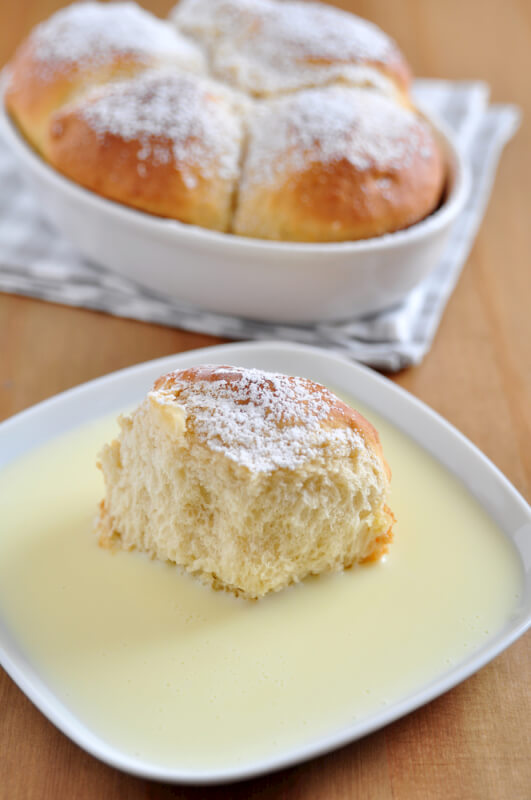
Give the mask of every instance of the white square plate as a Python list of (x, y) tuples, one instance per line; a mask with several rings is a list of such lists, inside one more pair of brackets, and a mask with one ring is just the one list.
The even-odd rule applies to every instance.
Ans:
[(161, 767), (142, 758), (135, 758), (102, 740), (56, 695), (8, 630), (0, 607), (0, 660), (7, 672), (38, 708), (63, 732), (84, 749), (107, 763), (130, 773), (164, 781), (205, 784), (245, 778), (290, 765), (334, 749), (385, 725), (446, 691), (475, 672), (517, 639), (531, 625), (531, 509), (498, 469), (455, 429), (423, 404), (387, 380), (367, 369), (321, 350), (287, 343), (245, 343), (198, 350), (142, 364), (88, 383), (44, 402), (4, 422), (0, 427), (0, 468), (56, 437), (81, 425), (139, 402), (156, 378), (165, 372), (199, 363), (225, 363), (305, 376), (326, 384), (343, 394), (354, 398), (384, 417), (414, 440), (458, 478), (513, 544), (519, 555), (525, 577), (522, 599), (508, 623), (479, 648), (435, 679), (368, 717), (272, 756), (268, 755), (224, 769), (216, 767), (192, 770), (182, 767)]

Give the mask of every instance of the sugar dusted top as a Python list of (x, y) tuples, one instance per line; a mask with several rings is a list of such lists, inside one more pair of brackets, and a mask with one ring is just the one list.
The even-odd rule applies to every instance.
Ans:
[(222, 453), (237, 463), (257, 472), (269, 472), (278, 468), (295, 469), (303, 463), (321, 456), (347, 456), (368, 442), (377, 455), (380, 451), (378, 436), (370, 424), (325, 387), (306, 379), (252, 369), (208, 365), (174, 372), (160, 378), (149, 396), (160, 404), (176, 404), (185, 410), (186, 426), (213, 450)]
[(167, 70), (150, 70), (131, 80), (114, 83), (94, 90), (80, 106), (79, 114), (98, 135), (112, 134), (127, 141), (138, 140), (140, 145), (137, 155), (139, 166), (149, 158), (154, 164), (174, 163), (193, 184), (195, 171), (207, 176), (213, 173), (223, 179), (233, 179), (237, 173), (242, 133), (239, 100), (230, 90), (207, 79)]
[(244, 184), (265, 184), (274, 182), (279, 174), (301, 172), (315, 162), (325, 165), (344, 160), (360, 171), (372, 169), (387, 172), (402, 170), (410, 165), (413, 158), (430, 158), (434, 155), (435, 143), (429, 129), (414, 112), (408, 110), (380, 94), (361, 89), (338, 87), (305, 91), (262, 105), (252, 121)]
[(252, 0), (181, 0), (174, 12), (173, 19), (181, 29), (193, 35), (210, 47), (213, 67), (220, 76), (228, 80), (235, 79), (239, 86), (257, 94), (286, 91), (343, 80), (359, 85), (373, 85), (389, 90), (389, 75), (405, 89), (409, 81), (409, 70), (394, 41), (373, 24), (352, 14), (319, 3)]
[(52, 70), (65, 65), (106, 62), (120, 55), (127, 55), (147, 64), (154, 58), (189, 62), (192, 69), (197, 69), (203, 58), (197, 46), (178, 33), (172, 26), (148, 13), (135, 4), (130, 2), (105, 4), (94, 2), (85, 2), (71, 5), (59, 11), (35, 28), (31, 36), (35, 60), (40, 63), (43, 70)]

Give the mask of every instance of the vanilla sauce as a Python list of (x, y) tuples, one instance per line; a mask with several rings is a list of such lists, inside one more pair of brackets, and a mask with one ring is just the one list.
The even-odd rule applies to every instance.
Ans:
[(354, 403), (377, 426), (393, 474), (390, 504), (397, 518), (394, 541), (382, 562), (308, 580), (254, 603), (208, 588), (171, 565), (154, 561), (138, 553), (112, 552), (99, 548), (92, 526), (103, 491), (102, 475), (95, 467), (97, 451), (118, 432), (114, 417), (87, 424), (20, 458), (0, 474), (1, 533), (0, 538), (0, 614), (53, 692), (94, 732), (123, 751), (161, 765), (193, 769), (235, 766), (261, 755), (265, 757), (342, 728), (404, 698), (463, 660), (503, 627), (515, 609), (524, 582), (517, 552), (465, 488), (441, 465), (394, 426)]

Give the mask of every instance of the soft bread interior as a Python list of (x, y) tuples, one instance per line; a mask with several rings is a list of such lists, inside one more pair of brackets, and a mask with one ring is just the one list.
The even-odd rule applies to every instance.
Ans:
[(386, 473), (368, 448), (360, 447), (346, 457), (318, 458), (296, 469), (281, 469), (257, 473), (206, 446), (187, 429), (185, 409), (160, 403), (150, 396), (131, 417), (122, 418), (120, 438), (104, 448), (100, 458), (107, 490), (99, 522), (100, 542), (104, 545), (118, 544), (125, 548), (142, 550), (157, 558), (174, 562), (214, 586), (252, 598), (276, 591), (311, 574), (339, 570), (380, 555), (390, 537), (392, 517), (385, 505)]

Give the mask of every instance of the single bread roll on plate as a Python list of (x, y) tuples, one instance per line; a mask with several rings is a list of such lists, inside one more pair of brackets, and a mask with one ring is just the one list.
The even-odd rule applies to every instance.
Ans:
[(401, 102), (408, 103), (410, 73), (407, 63), (394, 41), (373, 24), (354, 15), (319, 3), (264, 0), (181, 0), (172, 13), (172, 20), (180, 30), (192, 36), (209, 50), (212, 71), (220, 78), (259, 97), (335, 83), (372, 87), (394, 96)]
[(146, 71), (134, 78), (94, 89), (75, 102), (65, 106), (53, 115), (44, 150), (51, 164), (69, 178), (105, 197), (148, 212), (221, 231), (227, 231), (230, 221), (235, 183), (239, 176), (239, 165), (243, 134), (243, 120), (248, 102), (227, 87), (205, 78), (167, 70)]
[(397, 231), (418, 222), (435, 210), (440, 202), (444, 187), (446, 170), (442, 154), (431, 128), (417, 113), (398, 104), (382, 94), (364, 89), (340, 87), (301, 91), (276, 100), (260, 104), (251, 120), (247, 148), (233, 228), (236, 234), (267, 239), (314, 242), (357, 240)]
[(374, 427), (323, 386), (301, 378), (227, 366), (202, 366), (171, 373), (159, 379), (146, 399), (132, 415), (121, 419), (120, 438), (105, 446), (99, 458), (107, 487), (98, 524), (100, 544), (144, 551), (157, 558), (174, 562), (218, 589), (224, 589), (254, 599), (312, 575), (345, 568), (381, 556), (390, 540), (393, 517), (386, 504), (390, 474)]
[(156, 18), (133, 3), (113, 3), (108, 5), (92, 2), (74, 4), (61, 10), (36, 27), (17, 52), (9, 68), (10, 73), (5, 99), (6, 106), (31, 144), (42, 152), (51, 113), (93, 85), (134, 75), (144, 69), (168, 65), (194, 72), (205, 72), (206, 64), (202, 51), (195, 44), (178, 33), (170, 24)]

